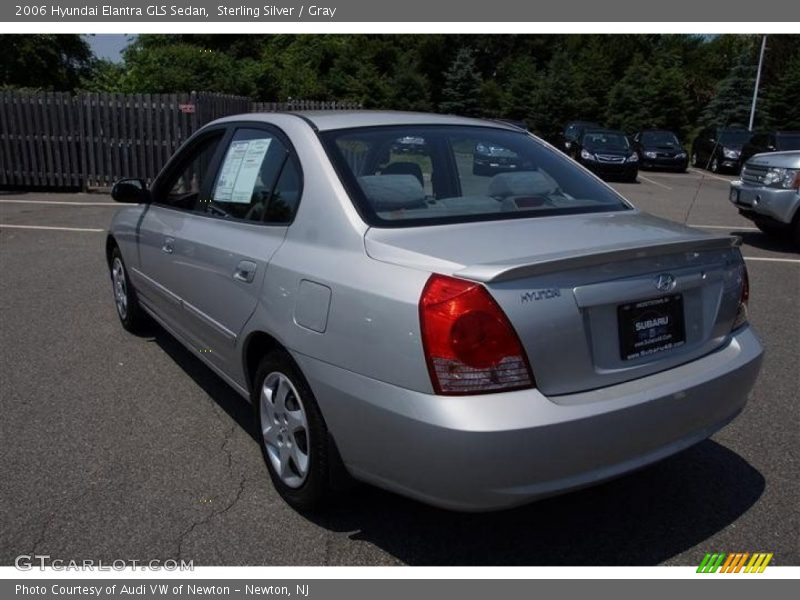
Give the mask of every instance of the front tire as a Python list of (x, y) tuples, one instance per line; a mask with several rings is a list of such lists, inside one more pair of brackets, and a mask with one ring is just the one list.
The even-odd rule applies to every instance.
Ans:
[(285, 351), (276, 350), (267, 354), (261, 361), (257, 370), (251, 394), (260, 434), (259, 439), (264, 459), (275, 489), (288, 504), (299, 511), (311, 511), (321, 508), (330, 498), (328, 437), (327, 427), (309, 385), (290, 356)]
[(699, 166), (699, 158), (697, 153), (696, 151), (692, 153), (691, 158), (691, 165), (696, 168)]
[(146, 318), (140, 305), (134, 288), (131, 283), (120, 251), (118, 247), (114, 247), (111, 255), (110, 266), (110, 272), (117, 314), (124, 329), (135, 334), (142, 332), (145, 327)]
[(713, 173), (719, 173), (720, 169), (719, 160), (715, 157), (711, 160), (710, 169)]

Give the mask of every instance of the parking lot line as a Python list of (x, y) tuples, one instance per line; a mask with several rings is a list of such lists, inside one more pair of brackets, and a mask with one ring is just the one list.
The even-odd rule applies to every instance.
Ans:
[(772, 262), (787, 263), (800, 264), (800, 259), (779, 258), (765, 257), (752, 257), (744, 256), (743, 258), (749, 261)]
[(716, 229), (735, 231), (759, 231), (758, 227), (738, 226), (725, 226), (711, 225), (689, 224), (690, 227)]
[(85, 206), (119, 206), (119, 203), (113, 202), (84, 202), (78, 201), (74, 202), (68, 201), (31, 200), (6, 199), (0, 199), (0, 203), (36, 204), (51, 205), (62, 205)]
[(690, 171), (702, 176), (706, 176), (715, 179), (726, 182), (726, 183), (730, 183), (734, 179), (727, 179), (708, 172), (703, 171), (693, 168), (689, 168)]
[(666, 185), (660, 183), (643, 175), (642, 176), (640, 172), (639, 177), (639, 178), (644, 180), (655, 185), (663, 188), (668, 190), (672, 190), (673, 188)]
[(54, 230), (65, 231), (88, 232), (102, 232), (106, 230), (99, 228), (79, 228), (67, 227), (45, 226), (19, 225), (4, 224), (0, 224), (0, 228), (28, 229), (35, 230)]

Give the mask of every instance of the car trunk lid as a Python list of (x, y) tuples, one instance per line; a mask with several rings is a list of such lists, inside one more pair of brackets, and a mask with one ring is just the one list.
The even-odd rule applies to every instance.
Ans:
[(523, 343), (540, 390), (553, 397), (624, 382), (688, 362), (719, 347), (728, 336), (738, 307), (742, 264), (735, 237), (711, 235), (634, 210), (627, 211), (400, 229), (369, 229), (365, 237), (366, 252), (374, 259), (481, 282), (504, 310)]

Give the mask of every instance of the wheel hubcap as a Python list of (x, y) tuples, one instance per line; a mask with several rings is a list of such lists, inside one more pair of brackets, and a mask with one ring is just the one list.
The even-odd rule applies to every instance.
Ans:
[(292, 488), (300, 487), (308, 476), (309, 462), (309, 437), (306, 413), (298, 392), (290, 380), (283, 373), (271, 372), (265, 379), (262, 387), (260, 399), (260, 422), (267, 455), (273, 468), (283, 483)]
[(128, 298), (124, 267), (120, 259), (115, 257), (112, 266), (112, 280), (116, 306), (119, 315), (122, 319), (126, 318), (127, 314)]

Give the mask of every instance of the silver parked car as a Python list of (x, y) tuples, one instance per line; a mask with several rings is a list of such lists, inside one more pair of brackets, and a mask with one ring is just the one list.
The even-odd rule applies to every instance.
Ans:
[(756, 154), (747, 161), (742, 170), (740, 179), (732, 182), (730, 186), (730, 200), (738, 209), (740, 214), (751, 220), (763, 231), (769, 234), (790, 236), (796, 245), (800, 248), (800, 151), (779, 152)]
[[(148, 190), (140, 180), (120, 180), (112, 193), (116, 200), (136, 204), (115, 214), (106, 245), (118, 314), (125, 329), (137, 329), (147, 313), (255, 406), (266, 464), (277, 491), (292, 505), (303, 510), (321, 505), (340, 478), (352, 477), (439, 506), (460, 510), (496, 510), (606, 480), (662, 459), (710, 436), (740, 413), (759, 370), (763, 348), (747, 323), (748, 276), (735, 238), (711, 235), (640, 212), (599, 179), (550, 146), (516, 127), (496, 122), (437, 115), (363, 111), (292, 114), (249, 114), (221, 119), (202, 128), (180, 148)], [(480, 147), (501, 148), (515, 168), (500, 163), (474, 172)], [(407, 139), (416, 139), (414, 153), (402, 151)]]

